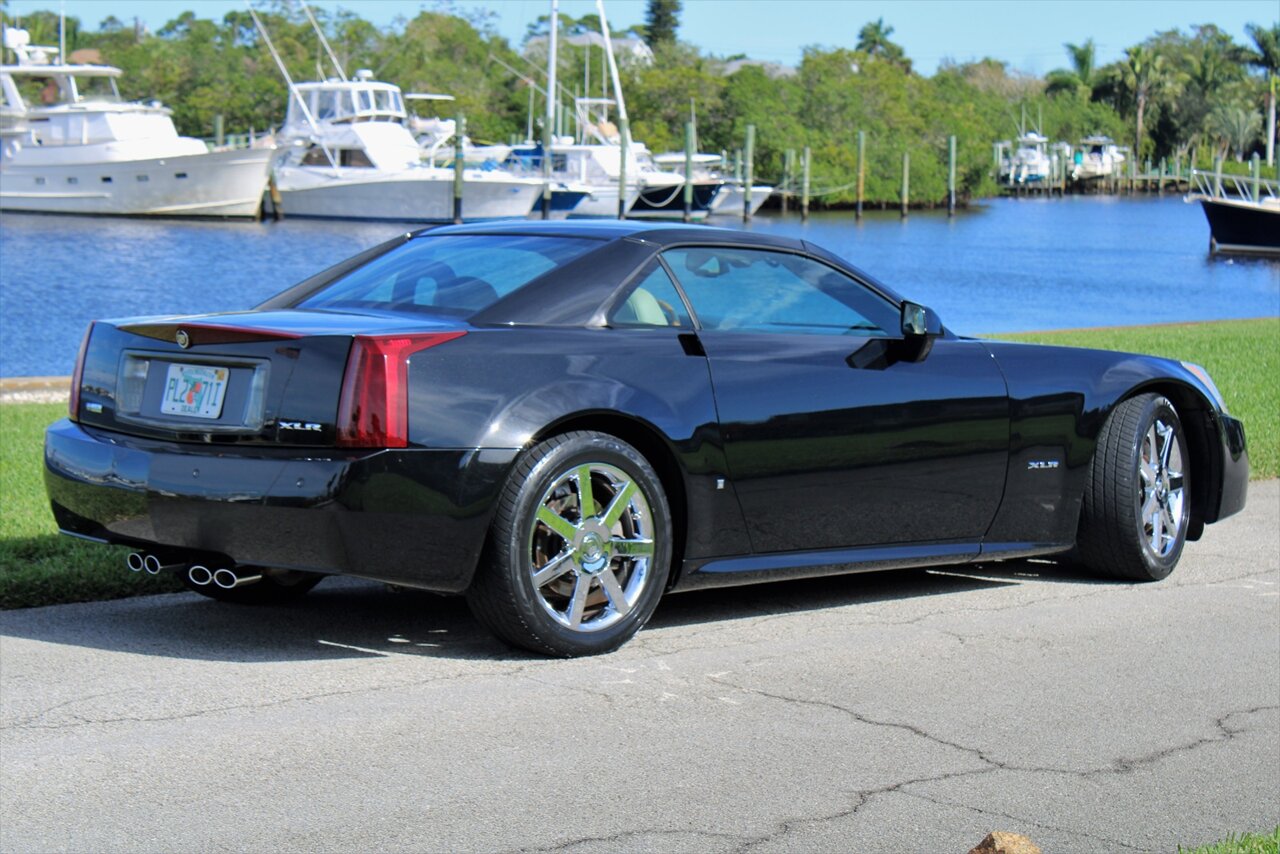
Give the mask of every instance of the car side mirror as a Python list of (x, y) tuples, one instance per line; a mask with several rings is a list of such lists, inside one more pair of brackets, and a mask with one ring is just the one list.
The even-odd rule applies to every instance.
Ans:
[(936, 337), (942, 334), (942, 324), (937, 314), (927, 307), (911, 302), (903, 302), (901, 310), (901, 331), (905, 337)]
[(942, 323), (937, 314), (927, 307), (911, 302), (903, 302), (901, 310), (901, 329), (908, 352), (904, 354), (906, 361), (919, 362), (924, 360), (932, 349), (934, 339), (942, 335)]

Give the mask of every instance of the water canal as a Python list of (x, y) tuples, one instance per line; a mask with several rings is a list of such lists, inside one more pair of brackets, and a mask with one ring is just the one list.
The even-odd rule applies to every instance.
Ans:
[[(1199, 208), (1175, 198), (1069, 197), (1061, 200), (994, 199), (948, 220), (944, 213), (915, 213), (904, 222), (894, 213), (871, 213), (859, 224), (849, 212), (815, 214), (805, 225), (797, 215), (760, 214), (749, 226), (752, 230), (808, 238), (840, 254), (913, 299), (934, 307), (954, 331), (972, 333), (1155, 323), (1280, 315), (1280, 262), (1208, 257), (1208, 229)], [(0, 214), (0, 376), (69, 375), (84, 327), (92, 318), (243, 310), (317, 271), (412, 226), (288, 219), (280, 223), (190, 222)], [(719, 224), (740, 229), (741, 221), (725, 217)]]

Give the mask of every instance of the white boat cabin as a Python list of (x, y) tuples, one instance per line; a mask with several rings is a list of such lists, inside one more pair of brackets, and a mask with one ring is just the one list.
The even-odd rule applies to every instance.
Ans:
[(419, 145), (405, 125), (407, 116), (401, 90), (393, 84), (370, 80), (368, 71), (360, 70), (355, 79), (297, 83), (292, 86), (284, 125), (280, 132), (280, 141), (284, 144), (283, 165), (314, 167), (402, 170), (419, 165), (422, 159)]

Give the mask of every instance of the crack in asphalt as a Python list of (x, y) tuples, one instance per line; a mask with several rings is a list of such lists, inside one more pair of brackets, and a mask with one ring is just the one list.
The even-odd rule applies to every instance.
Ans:
[(51, 712), (78, 702), (85, 702), (114, 692), (67, 700), (50, 707), (23, 720), (0, 725), (0, 731), (66, 730), (86, 726), (122, 723), (156, 723), (190, 719), (227, 712), (248, 710), (253, 711), (329, 698), (377, 693), (493, 676), (520, 676), (539, 663), (528, 663), (514, 666), (499, 672), (490, 672), (482, 674), (460, 673), (383, 685), (311, 693), (292, 696), (261, 703), (245, 703), (216, 706), (170, 715), (146, 716), (120, 716), (97, 718), (71, 714), (72, 721), (58, 724), (38, 724), (34, 722)]
[(527, 854), (551, 854), (551, 852), (563, 852), (576, 846), (594, 843), (602, 843), (608, 845), (616, 845), (630, 839), (647, 836), (671, 837), (676, 836), (689, 836), (714, 840), (740, 841), (743, 837), (739, 835), (695, 829), (639, 829), (637, 830), (628, 830), (601, 836), (583, 836), (545, 847), (510, 849)]
[[(840, 704), (824, 700), (795, 697), (738, 684), (722, 678), (708, 677), (715, 683), (747, 693), (785, 703), (837, 711), (864, 725), (899, 730), (938, 745), (965, 753), (982, 763), (985, 767), (908, 780), (854, 793), (859, 800), (849, 808), (825, 817), (791, 819), (778, 831), (748, 844), (743, 850), (748, 850), (785, 834), (796, 824), (826, 821), (854, 815), (876, 796), (898, 791), (912, 785), (1004, 771), (1037, 774), (1057, 774), (1085, 779), (1101, 775), (1131, 773), (1140, 768), (1156, 764), (1172, 756), (1192, 751), (1207, 745), (1225, 743), (1248, 731), (1247, 727), (1229, 725), (1230, 719), (1280, 709), (1280, 705), (1259, 705), (1244, 709), (1230, 711), (1213, 720), (1217, 734), (1131, 758), (1122, 757), (1103, 767), (1081, 770), (1044, 766), (1020, 765), (994, 758), (987, 751), (938, 736), (915, 724), (874, 718)], [(1079, 831), (1042, 825), (1048, 828), (1074, 833)], [(1121, 842), (1097, 837), (1103, 841), (1133, 847)], [(1005, 816), (1020, 821), (1031, 821), (1018, 816)], [(916, 797), (928, 798), (913, 792), (903, 792)]]
[(1073, 828), (1067, 828), (1049, 824), (1021, 816), (990, 809), (986, 809), (969, 804), (953, 802), (943, 799), (930, 797), (922, 793), (910, 791), (899, 791), (902, 795), (924, 801), (935, 805), (963, 809), (983, 815), (1015, 821), (1025, 825), (1105, 843), (1111, 846), (1116, 846), (1135, 851), (1145, 851), (1149, 850), (1112, 838), (1089, 833)]
[(862, 790), (851, 793), (858, 800), (846, 808), (824, 815), (808, 817), (795, 817), (778, 823), (775, 830), (750, 840), (737, 850), (738, 854), (754, 850), (784, 837), (800, 825), (820, 824), (854, 816), (877, 796), (897, 792), (906, 786), (930, 782), (939, 782), (964, 777), (991, 773), (998, 769), (985, 768), (910, 779), (872, 789)]

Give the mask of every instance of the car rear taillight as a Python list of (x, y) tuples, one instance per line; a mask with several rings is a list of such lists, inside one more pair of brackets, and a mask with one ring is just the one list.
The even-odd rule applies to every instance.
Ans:
[(69, 402), (69, 416), (72, 421), (78, 421), (84, 365), (89, 342), (95, 325), (91, 322), (86, 330), (80, 345), (71, 382)]
[(336, 444), (341, 447), (378, 448), (402, 448), (408, 445), (408, 413), (407, 386), (409, 357), (415, 353), (462, 336), (464, 331), (441, 333), (374, 336), (355, 336), (346, 367), (339, 403)]

